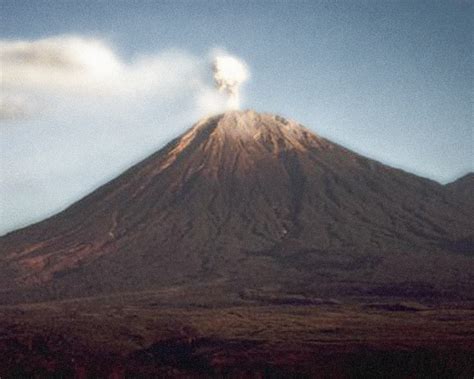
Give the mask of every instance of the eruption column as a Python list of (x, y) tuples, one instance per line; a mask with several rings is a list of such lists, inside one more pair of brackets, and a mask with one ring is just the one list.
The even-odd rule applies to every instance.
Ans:
[(247, 67), (243, 62), (234, 57), (227, 55), (223, 55), (214, 57), (213, 66), (214, 80), (217, 88), (219, 91), (227, 93), (229, 97), (227, 105), (228, 109), (239, 109), (240, 105), (240, 95), (239, 90), (241, 85), (248, 79), (249, 75)]

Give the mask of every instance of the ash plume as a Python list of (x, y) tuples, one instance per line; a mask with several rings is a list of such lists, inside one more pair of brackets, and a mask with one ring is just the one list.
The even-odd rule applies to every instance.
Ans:
[(240, 105), (240, 87), (249, 77), (249, 72), (245, 63), (237, 58), (226, 54), (214, 56), (212, 67), (214, 75), (214, 81), (217, 88), (220, 92), (224, 92), (228, 95), (227, 108), (232, 109), (239, 109)]

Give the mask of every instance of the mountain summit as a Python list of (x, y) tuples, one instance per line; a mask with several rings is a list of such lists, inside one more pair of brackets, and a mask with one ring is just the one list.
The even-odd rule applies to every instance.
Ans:
[(54, 217), (2, 237), (0, 241), (0, 295), (2, 301), (16, 301), (23, 296), (36, 299), (63, 298), (78, 296), (185, 286), (220, 285), (230, 294), (270, 288), (275, 291), (303, 292), (321, 296), (383, 295), (392, 296), (467, 296), (474, 288), (468, 273), (473, 271), (472, 248), (458, 250), (459, 240), (464, 245), (471, 235), (472, 217), (457, 199), (453, 191), (437, 183), (387, 166), (359, 155), (316, 135), (299, 124), (279, 116), (248, 111), (233, 111), (202, 120), (162, 149)]

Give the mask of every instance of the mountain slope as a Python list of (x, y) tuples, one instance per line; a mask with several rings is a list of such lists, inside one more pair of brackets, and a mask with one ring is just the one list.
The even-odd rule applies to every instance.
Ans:
[(455, 244), (470, 234), (473, 219), (451, 192), (437, 183), (386, 166), (363, 157), (315, 135), (298, 124), (280, 117), (246, 111), (228, 113), (203, 120), (164, 148), (61, 213), (45, 221), (2, 237), (0, 244), (0, 286), (3, 290), (3, 301), (21, 298), (58, 298), (186, 285), (220, 284), (233, 292), (245, 289), (271, 288), (276, 291), (305, 291), (320, 295), (344, 295), (375, 294), (420, 296), (449, 295), (464, 296), (472, 290), (472, 255), (463, 251), (461, 255)]
[(446, 187), (452, 194), (457, 200), (462, 202), (464, 206), (470, 206), (472, 211), (474, 211), (474, 206), (472, 201), (474, 197), (474, 173), (468, 173), (460, 178), (446, 185)]

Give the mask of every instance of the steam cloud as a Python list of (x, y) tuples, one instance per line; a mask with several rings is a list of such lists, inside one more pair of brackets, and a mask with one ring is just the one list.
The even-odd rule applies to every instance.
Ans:
[(76, 102), (88, 99), (95, 103), (101, 98), (103, 103), (108, 98), (121, 99), (130, 106), (130, 100), (139, 98), (143, 99), (162, 98), (170, 100), (182, 98), (184, 94), (195, 92), (199, 83), (202, 63), (200, 59), (184, 51), (168, 50), (153, 54), (136, 57), (129, 62), (125, 61), (104, 41), (99, 39), (65, 35), (30, 41), (20, 40), (0, 40), (0, 62), (2, 81), (2, 93), (0, 97), (0, 121), (21, 120), (34, 115), (29, 113), (54, 105), (59, 106), (70, 100)]
[[(0, 97), (0, 121), (22, 120), (52, 107), (69, 100), (74, 101), (89, 99), (96, 104), (99, 97), (103, 103), (108, 98), (120, 98), (129, 108), (133, 99), (151, 100), (156, 99), (180, 100), (190, 96), (195, 98), (192, 112), (196, 118), (239, 108), (240, 102), (240, 86), (250, 77), (247, 65), (240, 59), (221, 50), (214, 50), (207, 59), (200, 58), (181, 50), (167, 50), (152, 54), (137, 56), (128, 61), (123, 60), (106, 41), (95, 38), (87, 38), (75, 35), (61, 35), (32, 41), (20, 40), (0, 40), (0, 65), (2, 69), (2, 93)], [(214, 77), (214, 86), (206, 80), (209, 58), (211, 58)]]
[(214, 79), (216, 86), (219, 91), (224, 92), (228, 95), (227, 108), (230, 109), (239, 109), (240, 105), (240, 87), (249, 77), (249, 72), (245, 63), (235, 57), (228, 55), (219, 55), (214, 58), (213, 65)]

